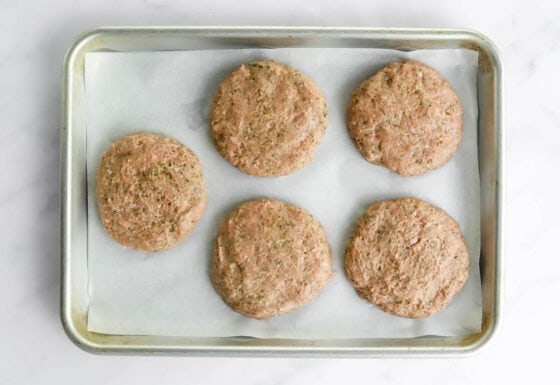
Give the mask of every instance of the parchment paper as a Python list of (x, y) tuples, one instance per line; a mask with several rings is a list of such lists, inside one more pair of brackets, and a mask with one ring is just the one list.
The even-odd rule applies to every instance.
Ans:
[[(88, 210), (89, 330), (110, 334), (311, 338), (410, 337), (424, 335), (464, 335), (479, 331), (481, 323), (481, 287), (478, 262), (480, 250), (479, 185), (477, 154), (477, 53), (469, 50), (450, 50), (405, 52), (373, 49), (310, 49), (294, 48), (167, 52), (89, 53), (86, 58)], [(343, 264), (344, 247), (355, 221), (372, 201), (413, 195), (443, 208), (460, 223), (468, 244), (471, 260), (470, 276), (466, 285), (446, 309), (426, 319), (412, 320), (389, 315), (359, 298), (344, 275)], [(208, 273), (211, 250), (219, 225), (229, 210), (244, 201), (263, 196), (281, 199), (303, 207), (315, 216), (325, 227), (333, 252), (334, 277), (315, 301), (293, 312), (265, 321), (253, 320), (231, 311), (212, 289)], [(258, 59), (275, 59), (307, 73), (326, 94), (329, 112), (327, 132), (312, 162), (300, 171), (285, 177), (264, 178), (247, 176), (230, 165), (214, 149), (208, 129), (208, 109), (215, 89), (226, 75), (241, 64)], [(127, 134), (138, 131), (148, 131), (172, 136), (191, 148), (202, 162), (209, 198), (204, 217), (187, 240), (167, 252), (145, 253), (122, 248), (106, 234), (100, 221), (95, 198), (95, 173), (102, 154), (110, 143)], [(345, 115), (348, 99), (357, 85), (391, 60), (413, 57), (434, 67), (451, 82), (460, 98), (464, 112), (464, 136), (458, 152), (447, 165), (421, 176), (403, 177), (364, 161), (347, 134)]]

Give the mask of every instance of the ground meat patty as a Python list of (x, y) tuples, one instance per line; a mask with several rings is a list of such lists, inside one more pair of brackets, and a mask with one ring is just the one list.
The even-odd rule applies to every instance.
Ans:
[(459, 226), (446, 212), (414, 197), (386, 201), (380, 201), (372, 204), (358, 221), (346, 249), (345, 260), (345, 268), (347, 276), (361, 297), (379, 306), (382, 310), (400, 316), (414, 318), (426, 317), (444, 308), (455, 294), (462, 288), (468, 278), (469, 258), (468, 251)]
[(462, 109), (458, 98), (449, 82), (433, 69), (417, 61), (408, 60), (390, 63), (361, 84), (353, 94), (348, 107), (348, 127), (350, 135), (361, 154), (371, 163), (382, 165), (402, 175), (418, 175), (438, 167), (450, 160), (460, 144), (462, 137)]
[(287, 66), (273, 61), (259, 61), (243, 65), (228, 76), (220, 85), (213, 100), (210, 118), (212, 136), (215, 146), (220, 154), (233, 165), (247, 174), (261, 176), (273, 176), (286, 175), (303, 167), (313, 158), (315, 150), (324, 135), (327, 124), (327, 110), (325, 98), (320, 90), (306, 75)]
[(258, 199), (244, 203), (231, 212), (221, 226), (215, 244), (211, 269), (211, 279), (216, 290), (225, 302), (235, 311), (257, 319), (264, 319), (291, 311), (313, 300), (333, 275), (331, 265), (331, 253), (325, 232), (319, 222), (303, 209), (277, 200), (269, 199)]
[(202, 216), (206, 202), (206, 193), (201, 166), (195, 154), (184, 145), (173, 139), (164, 136), (147, 133), (137, 133), (122, 138), (110, 146), (102, 157), (97, 173), (96, 186), (97, 201), (102, 223), (109, 235), (123, 246), (145, 251), (157, 251), (170, 248), (186, 237)]

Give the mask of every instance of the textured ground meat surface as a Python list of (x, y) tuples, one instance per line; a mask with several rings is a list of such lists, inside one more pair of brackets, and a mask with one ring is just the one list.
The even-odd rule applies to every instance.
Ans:
[(97, 201), (102, 223), (109, 235), (123, 246), (144, 251), (156, 251), (168, 249), (182, 240), (188, 235), (202, 216), (207, 199), (201, 165), (195, 154), (181, 143), (168, 137), (147, 133), (137, 133), (122, 138), (110, 146), (103, 156), (97, 171), (96, 186)]
[(450, 160), (460, 144), (462, 136), (462, 109), (458, 98), (449, 82), (433, 69), (417, 61), (409, 60), (390, 63), (364, 82), (355, 90), (348, 107), (348, 127), (350, 135), (361, 154), (370, 162), (387, 168), (402, 175), (418, 175), (438, 167)]
[(327, 124), (327, 109), (325, 97), (312, 80), (302, 73), (285, 65), (272, 61), (260, 61), (243, 65), (231, 73), (220, 85), (213, 99), (210, 118), (212, 136), (215, 146), (220, 154), (233, 165), (247, 174), (261, 176), (273, 176), (286, 175), (303, 167), (313, 158), (316, 148), (324, 136)]
[(264, 319), (291, 311), (313, 300), (333, 275), (331, 253), (325, 232), (319, 222), (304, 210), (296, 206), (272, 199), (258, 199), (244, 203), (232, 211), (221, 226), (215, 244), (211, 269), (211, 278), (216, 291), (229, 306), (235, 311), (257, 319)]
[(458, 224), (444, 211), (418, 199), (412, 198), (403, 198), (394, 200), (374, 202), (358, 221), (346, 249), (345, 260), (346, 275), (361, 297), (379, 306), (382, 310), (400, 316), (414, 318), (426, 317), (444, 308), (464, 285), (468, 278), (469, 258), (467, 247)]

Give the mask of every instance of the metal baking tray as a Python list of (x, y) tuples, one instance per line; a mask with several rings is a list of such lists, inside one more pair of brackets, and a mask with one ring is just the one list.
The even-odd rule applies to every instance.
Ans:
[[(81, 35), (69, 48), (63, 65), (61, 147), (61, 319), (67, 335), (77, 345), (87, 351), (96, 353), (194, 355), (307, 356), (352, 356), (375, 357), (416, 356), (451, 356), (464, 355), (480, 350), (495, 334), (501, 317), (502, 277), (503, 170), (504, 152), (503, 127), (504, 121), (502, 64), (496, 48), (488, 38), (474, 31), (454, 29), (336, 28), (297, 27), (109, 27), (92, 30)], [(478, 80), (478, 101), (479, 111), (478, 134), (481, 207), (481, 252), (480, 264), (482, 284), (483, 315), (481, 332), (463, 337), (448, 337), (430, 336), (396, 339), (266, 339), (242, 337), (203, 338), (163, 336), (111, 335), (88, 332), (87, 327), (88, 295), (87, 242), (86, 122), (85, 117), (84, 62), (87, 52), (110, 51), (116, 52), (240, 48), (260, 48), (291, 47), (325, 47), (384, 48), (401, 50), (465, 48), (479, 51)]]

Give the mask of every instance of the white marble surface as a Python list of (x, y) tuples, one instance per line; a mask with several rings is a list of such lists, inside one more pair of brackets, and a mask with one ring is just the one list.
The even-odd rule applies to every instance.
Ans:
[[(233, 2), (208, 0), (196, 2), (147, 0), (143, 1), (89, 1), (55, 0), (48, 2), (0, 0), (0, 306), (0, 384), (62, 383), (99, 384), (235, 383), (260, 384), (336, 383), (362, 380), (374, 383), (478, 384), (505, 379), (519, 383), (549, 383), (558, 379), (556, 344), (560, 343), (558, 296), (560, 292), (560, 261), (557, 241), (560, 236), (558, 196), (560, 192), (558, 169), (560, 162), (560, 107), (555, 90), (560, 82), (560, 4), (556, 2), (513, 1), (495, 2), (476, 0), (458, 3), (439, 1), (355, 1), (351, 5), (335, 1), (237, 1)], [(80, 351), (65, 336), (58, 319), (59, 249), (58, 197), (59, 173), (60, 66), (65, 49), (78, 33), (91, 27), (112, 24), (273, 25), (426, 26), (469, 27), (487, 34), (500, 48), (505, 63), (507, 95), (506, 103), (507, 175), (506, 280), (504, 319), (500, 333), (484, 351), (468, 359), (400, 360), (196, 358), (94, 356)]]

